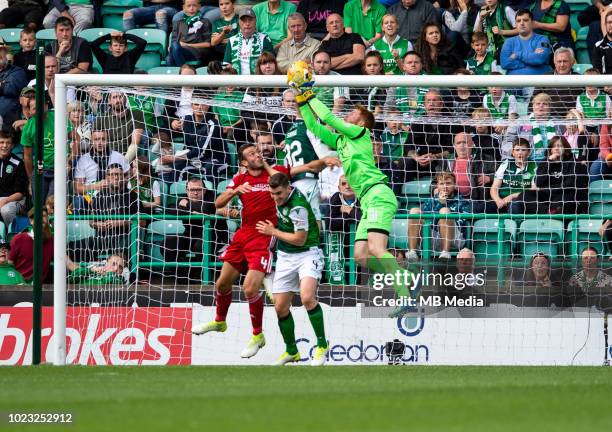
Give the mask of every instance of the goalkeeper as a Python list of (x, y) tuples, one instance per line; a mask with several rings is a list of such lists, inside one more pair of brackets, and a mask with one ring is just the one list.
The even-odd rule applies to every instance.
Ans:
[[(375, 122), (374, 115), (362, 106), (358, 105), (346, 115), (344, 120), (337, 117), (321, 102), (317, 98), (310, 87), (314, 84), (310, 67), (303, 60), (293, 64), (288, 73), (288, 84), (294, 89), (298, 106), (307, 128), (331, 148), (336, 150), (341, 161), (346, 179), (360, 201), (363, 215), (356, 229), (354, 249), (354, 258), (362, 266), (366, 266), (378, 273), (395, 273), (399, 270), (402, 275), (405, 270), (400, 267), (395, 258), (387, 249), (388, 238), (398, 205), (395, 195), (387, 183), (387, 178), (376, 166), (373, 155), (373, 147), (370, 134)], [(406, 286), (397, 281), (394, 288), (399, 296), (409, 296)], [(329, 126), (339, 133), (331, 132), (325, 125)]]

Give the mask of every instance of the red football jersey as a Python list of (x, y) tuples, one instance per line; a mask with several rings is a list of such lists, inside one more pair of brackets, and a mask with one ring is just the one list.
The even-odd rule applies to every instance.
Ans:
[[(258, 221), (262, 221), (269, 220), (276, 225), (277, 214), (276, 206), (270, 194), (268, 184), (270, 175), (264, 169), (259, 176), (253, 176), (246, 172), (242, 174), (236, 174), (227, 187), (229, 189), (233, 189), (243, 184), (247, 183), (254, 189), (239, 196), (243, 206), (241, 214), (242, 221), (241, 225), (244, 226), (254, 227)], [(289, 176), (289, 169), (275, 164), (272, 168)]]

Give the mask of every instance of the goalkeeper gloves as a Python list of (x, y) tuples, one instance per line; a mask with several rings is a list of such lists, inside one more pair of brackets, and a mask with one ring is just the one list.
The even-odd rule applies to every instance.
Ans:
[(306, 104), (312, 99), (316, 96), (315, 95), (314, 92), (310, 89), (303, 90), (303, 89), (293, 87), (295, 88), (293, 89), (298, 91), (298, 93), (296, 93), (296, 102), (298, 106), (302, 106)]

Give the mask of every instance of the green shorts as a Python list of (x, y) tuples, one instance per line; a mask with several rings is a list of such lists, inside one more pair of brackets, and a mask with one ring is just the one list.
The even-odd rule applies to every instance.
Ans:
[(378, 184), (371, 187), (360, 200), (360, 204), (362, 212), (362, 216), (356, 230), (355, 241), (367, 240), (367, 236), (368, 232), (379, 232), (389, 235), (398, 206), (398, 202), (394, 193), (386, 184)]

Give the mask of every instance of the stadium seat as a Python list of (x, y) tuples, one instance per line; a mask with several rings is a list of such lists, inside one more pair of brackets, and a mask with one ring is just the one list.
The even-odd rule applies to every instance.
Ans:
[(221, 194), (222, 193), (226, 190), (227, 186), (232, 180), (230, 179), (226, 180), (225, 180), (218, 183), (216, 191), (217, 195)]
[(498, 236), (499, 220), (495, 219), (480, 219), (475, 222), (472, 229), (472, 247), (477, 260), (493, 260), (506, 259), (512, 255), (514, 242), (517, 230), (517, 224), (515, 221), (508, 219), (504, 221), (504, 235), (502, 247), (502, 255), (500, 256), (498, 250)]
[(15, 53), (20, 50), (19, 39), (20, 41), (20, 33), (22, 29), (18, 28), (5, 28), (0, 30), (0, 37), (4, 40), (5, 44), (10, 46), (13, 53)]
[(72, 242), (82, 240), (91, 237), (95, 236), (95, 231), (86, 220), (69, 220), (66, 227), (67, 237), (67, 242)]
[(590, 63), (585, 64), (581, 64), (577, 63), (578, 64), (574, 64), (573, 69), (574, 72), (580, 74), (584, 74), (585, 71), (593, 67), (592, 66)]
[(6, 233), (7, 235), (6, 225), (3, 223), (5, 222), (0, 221), (0, 241), (2, 242), (6, 241)]
[(612, 202), (610, 203), (591, 203), (590, 206), (589, 214), (598, 216), (605, 217), (612, 215)]
[[(186, 197), (187, 195), (186, 187), (187, 187), (187, 180), (173, 183), (170, 186), (168, 196), (169, 194), (167, 205), (173, 207), (180, 197)], [(215, 190), (213, 184), (207, 180), (203, 180), (204, 186), (207, 190)]]
[(185, 232), (185, 228), (181, 220), (164, 220), (160, 221), (154, 221), (148, 226), (149, 233), (148, 237), (144, 243), (150, 245), (150, 251), (151, 261), (164, 261), (161, 249), (164, 238), (169, 235), (181, 235)]
[(612, 203), (612, 180), (601, 180), (592, 182), (589, 186), (589, 201), (592, 203)]
[(89, 28), (81, 31), (78, 36), (90, 42), (91, 42), (104, 35), (110, 34), (116, 30), (112, 28)]
[(36, 39), (48, 42), (55, 40), (56, 40), (55, 30), (56, 29), (53, 28), (49, 29), (43, 29), (39, 30), (36, 34)]
[(517, 239), (519, 246), (520, 252), (527, 261), (536, 253), (541, 252), (554, 259), (561, 255), (563, 251), (564, 225), (561, 220), (543, 219), (527, 219), (520, 225), (519, 232)]
[(408, 226), (409, 220), (405, 219), (394, 219), (392, 223), (391, 233), (389, 239), (389, 248), (395, 248), (401, 250), (409, 250), (408, 241)]
[(570, 249), (570, 255), (573, 257), (577, 257), (583, 249), (589, 246), (593, 247), (597, 250), (599, 254), (603, 254), (605, 250), (605, 244), (598, 231), (604, 220), (590, 219), (592, 220), (583, 220), (571, 221), (568, 227), (568, 232), (571, 236)]
[(207, 75), (208, 73), (208, 69), (205, 65), (204, 67), (198, 67), (196, 71), (198, 75)]
[(167, 53), (167, 35), (165, 31), (154, 28), (139, 28), (137, 29), (133, 29), (126, 32), (128, 34), (133, 34), (142, 38), (147, 41), (147, 45), (144, 52), (158, 52), (161, 57), (165, 57)]
[(130, 9), (143, 6), (143, 0), (105, 0), (101, 9), (102, 23), (104, 27), (111, 28), (118, 30), (123, 31), (123, 13)]
[(587, 64), (591, 62), (590, 57), (588, 50), (587, 41), (588, 27), (582, 27), (577, 34), (575, 48), (576, 46), (576, 59), (577, 63), (582, 64)]
[(430, 197), (431, 195), (431, 179), (423, 179), (421, 180), (413, 181), (405, 183), (402, 188), (402, 194), (400, 197), (400, 208), (403, 210), (409, 210), (414, 207), (419, 207), (422, 201)]
[(178, 75), (179, 71), (180, 71), (180, 67), (168, 66), (161, 66), (157, 67), (153, 67), (147, 71), (149, 75)]

